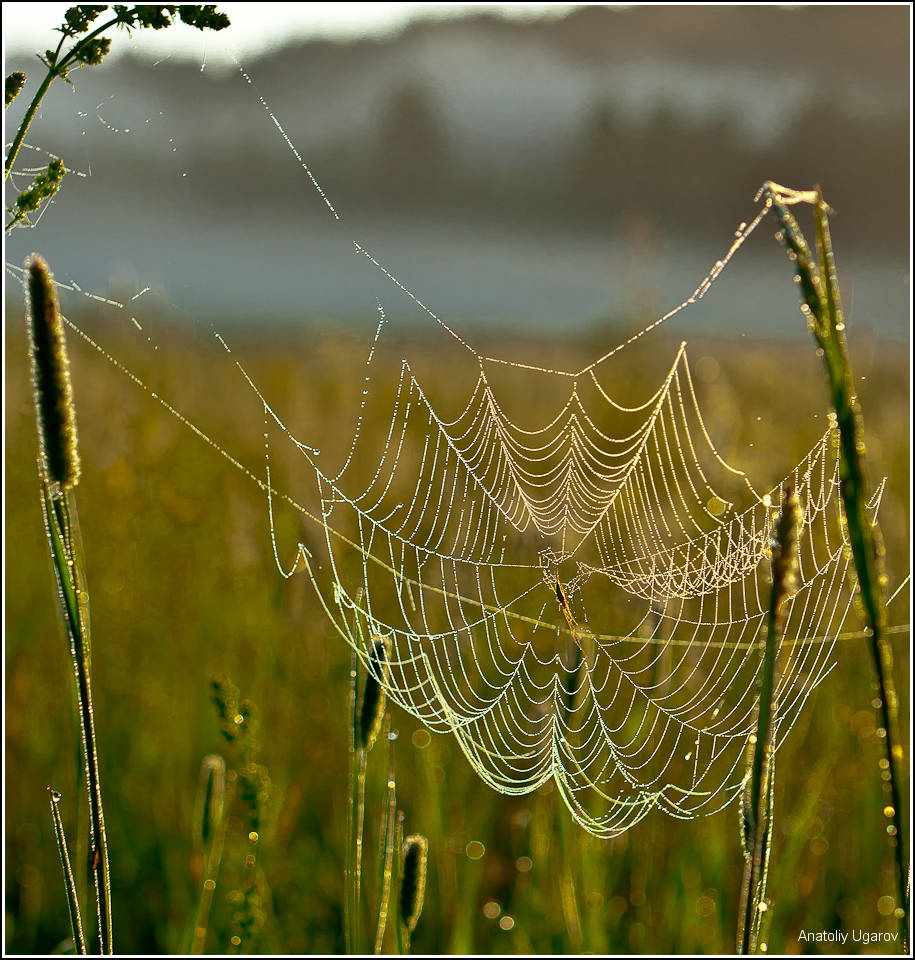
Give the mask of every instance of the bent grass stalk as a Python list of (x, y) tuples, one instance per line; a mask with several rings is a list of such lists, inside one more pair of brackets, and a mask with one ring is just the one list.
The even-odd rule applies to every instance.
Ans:
[(91, 653), (88, 598), (73, 489), (79, 477), (76, 423), (65, 340), (53, 280), (44, 259), (35, 254), (26, 260), (29, 294), (27, 311), (40, 450), (39, 467), (43, 513), (62, 620), (68, 638), (75, 679), (89, 810), (90, 867), (96, 891), (99, 949), (102, 954), (113, 953), (110, 878), (91, 690)]
[[(896, 915), (904, 947), (908, 947), (909, 897), (902, 826), (899, 766), (905, 757), (897, 732), (898, 703), (892, 676), (892, 654), (886, 635), (884, 548), (877, 523), (869, 517), (862, 412), (854, 388), (828, 219), (830, 211), (818, 186), (810, 191), (795, 191), (767, 181), (761, 189), (779, 224), (779, 238), (785, 245), (796, 270), (802, 297), (802, 309), (824, 363), (840, 445), (840, 486), (849, 543), (857, 575), (859, 596), (868, 630), (868, 644), (879, 694), (879, 720), (884, 749), (880, 773), (891, 802), (883, 809), (890, 822), (887, 832), (895, 863), (896, 885)], [(817, 242), (816, 261), (788, 205), (804, 202), (814, 206)]]

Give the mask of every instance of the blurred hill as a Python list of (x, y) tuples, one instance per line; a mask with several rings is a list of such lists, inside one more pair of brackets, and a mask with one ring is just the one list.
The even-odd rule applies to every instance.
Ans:
[[(507, 21), (488, 14), (415, 23), (396, 36), (343, 43), (317, 41), (291, 46), (244, 67), (343, 216), (363, 218), (369, 233), (396, 235), (394, 259), (430, 271), (439, 306), (466, 317), (474, 308), (447, 286), (448, 262), (463, 274), (483, 243), (490, 273), (501, 255), (513, 286), (536, 280), (517, 264), (537, 258), (538, 238), (548, 237), (559, 282), (540, 321), (564, 308), (571, 323), (624, 314), (628, 303), (607, 294), (607, 265), (618, 288), (632, 280), (625, 265), (634, 258), (652, 271), (664, 268), (664, 256), (716, 258), (765, 178), (800, 187), (819, 182), (836, 211), (836, 246), (863, 268), (885, 271), (872, 282), (884, 298), (873, 304), (871, 321), (899, 335), (907, 331), (909, 208), (909, 10), (904, 7), (579, 7), (559, 20)], [(176, 61), (123, 60), (75, 76), (81, 107), (58, 89), (51, 93), (36, 140), (65, 157), (83, 156), (110, 196), (128, 198), (148, 237), (168, 229), (150, 185), (172, 185), (183, 191), (182, 216), (222, 220), (231, 211), (255, 232), (262, 222), (283, 242), (318, 213), (301, 170), (237, 73)], [(511, 298), (482, 278), (469, 286), (493, 291), (480, 316), (535, 311), (544, 299)], [(54, 212), (61, 251), (69, 248), (89, 203), (65, 196)], [(423, 262), (421, 251), (441, 236), (442, 263)], [(355, 307), (319, 297), (318, 309), (345, 314)], [(453, 236), (477, 236), (469, 248), (453, 246)], [(170, 279), (169, 267), (156, 264), (151, 273)], [(668, 295), (688, 294), (683, 277)], [(175, 179), (184, 174), (194, 177), (192, 191)], [(276, 303), (279, 314), (290, 313), (291, 303)], [(137, 256), (149, 271), (151, 252)]]

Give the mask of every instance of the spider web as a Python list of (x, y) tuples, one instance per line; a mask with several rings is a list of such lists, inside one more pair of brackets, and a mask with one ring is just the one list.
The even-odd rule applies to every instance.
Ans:
[[(277, 565), (286, 577), (305, 569), (329, 621), (399, 704), (433, 730), (452, 734), (478, 775), (498, 792), (522, 794), (553, 778), (578, 824), (600, 836), (617, 836), (656, 807), (680, 819), (717, 811), (741, 791), (747, 742), (756, 730), (757, 686), (769, 593), (770, 530), (789, 485), (803, 504), (799, 588), (787, 605), (774, 722), (776, 750), (790, 730), (811, 691), (832, 670), (834, 645), (854, 601), (854, 584), (839, 498), (838, 433), (833, 424), (780, 484), (762, 494), (717, 452), (702, 415), (683, 342), (656, 392), (634, 406), (614, 399), (608, 360), (704, 294), (769, 208), (764, 206), (688, 300), (588, 366), (573, 372), (485, 356), (451, 329), (366, 252), (367, 259), (453, 338), (476, 371), (459, 411), (446, 417), (405, 358), (392, 391), (373, 386), (372, 363), (386, 324), (383, 308), (368, 362), (361, 410), (347, 455), (338, 469), (329, 469), (318, 452), (295, 437), (246, 373), (272, 427), (293, 444), (314, 477), (315, 513), (298, 508), (317, 523), (322, 536), (299, 546), (294, 564), (284, 569), (274, 527), (274, 493), (268, 461), (265, 483)], [(561, 400), (547, 422), (525, 427), (513, 416), (493, 377), (504, 367), (559, 388)], [(363, 430), (367, 409), (388, 402), (384, 431)], [(388, 643), (389, 660), (382, 673), (370, 653), (378, 637)], [(875, 521), (882, 485), (870, 506)]]
[[(502, 793), (527, 793), (553, 777), (576, 820), (595, 835), (616, 836), (657, 807), (678, 818), (716, 811), (740, 791), (747, 740), (755, 731), (758, 671), (768, 603), (770, 532), (775, 510), (790, 483), (798, 493), (804, 512), (798, 591), (788, 602), (775, 716), (775, 745), (782, 743), (808, 696), (833, 666), (833, 646), (854, 600), (854, 580), (842, 531), (836, 429), (830, 428), (783, 482), (762, 495), (718, 454), (703, 424), (683, 344), (659, 390), (637, 407), (617, 403), (601, 381), (599, 363), (569, 377), (568, 398), (550, 422), (531, 430), (513, 423), (493, 390), (482, 356), (476, 385), (456, 418), (442, 419), (404, 360), (379, 452), (357, 426), (349, 453), (338, 472), (327, 471), (315, 451), (295, 440), (265, 401), (267, 415), (293, 442), (314, 475), (320, 542), (301, 545), (290, 575), (304, 566), (330, 622), (370, 671), (379, 670), (368, 654), (378, 636), (390, 641), (389, 670), (380, 676), (393, 700), (435, 731), (452, 733), (480, 778)], [(268, 470), (266, 486), (273, 530), (273, 491)]]
[[(621, 401), (610, 361), (677, 313), (702, 299), (769, 210), (764, 204), (686, 300), (583, 369), (566, 370), (486, 356), (437, 316), (358, 242), (353, 245), (363, 262), (442, 331), (474, 371), (459, 410), (445, 414), (438, 389), (403, 360), (394, 384), (375, 383), (373, 361), (387, 324), (382, 304), (355, 431), (343, 462), (332, 466), (314, 448), (296, 438), (240, 364), (273, 432), (292, 445), (311, 484), (307, 508), (273, 486), (269, 456), (263, 479), (277, 564), (286, 577), (305, 571), (332, 626), (371, 672), (379, 669), (369, 652), (378, 636), (389, 641), (388, 668), (379, 676), (394, 701), (435, 731), (452, 734), (478, 775), (498, 792), (522, 794), (553, 778), (575, 819), (594, 835), (617, 836), (656, 808), (681, 819), (719, 810), (741, 792), (747, 741), (754, 734), (758, 679), (768, 603), (770, 534), (774, 513), (789, 485), (796, 489), (803, 511), (798, 590), (787, 603), (774, 721), (776, 749), (783, 742), (811, 692), (834, 666), (834, 645), (853, 604), (854, 588), (839, 496), (837, 430), (831, 426), (779, 485), (761, 492), (717, 451), (700, 410), (683, 342), (656, 390), (637, 404)], [(543, 422), (525, 423), (497, 381), (504, 370), (539, 383), (560, 398)], [(291, 567), (284, 567), (273, 520), (277, 497), (301, 511), (311, 531)], [(336, 222), (340, 216), (263, 98), (259, 100)], [(367, 429), (369, 410), (387, 429)], [(882, 486), (870, 506), (875, 520)]]

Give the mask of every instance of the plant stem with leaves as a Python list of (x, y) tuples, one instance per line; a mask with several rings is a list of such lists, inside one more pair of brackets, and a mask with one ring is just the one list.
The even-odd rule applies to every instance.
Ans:
[[(216, 11), (215, 5), (138, 5), (131, 8), (124, 5), (113, 5), (115, 15), (90, 32), (90, 27), (110, 6), (106, 4), (83, 4), (67, 9), (64, 21), (57, 30), (62, 36), (55, 50), (48, 50), (39, 58), (47, 70), (20, 123), (5, 159), (4, 180), (9, 177), (26, 135), (43, 99), (55, 79), (59, 77), (67, 82), (69, 70), (75, 65), (84, 66), (97, 66), (109, 51), (112, 39), (101, 35), (115, 27), (121, 27), (129, 31), (138, 28), (164, 29), (178, 20), (202, 30), (222, 30), (230, 25), (228, 17)], [(40, 174), (29, 188), (19, 194), (14, 208), (10, 208), (11, 219), (6, 224), (5, 231), (27, 220), (28, 213), (37, 210), (43, 201), (49, 199), (56, 193), (65, 172), (61, 158), (53, 158), (46, 174)], [(17, 72), (8, 77), (6, 83), (6, 108), (12, 103), (25, 81), (24, 75)], [(64, 52), (66, 40), (74, 40), (70, 48)]]

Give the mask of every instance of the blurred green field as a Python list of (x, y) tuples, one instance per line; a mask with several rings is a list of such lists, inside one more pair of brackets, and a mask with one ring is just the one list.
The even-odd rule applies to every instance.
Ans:
[[(111, 863), (117, 952), (185, 952), (197, 903), (200, 865), (193, 843), (194, 802), (201, 759), (224, 748), (208, 693), (210, 676), (223, 672), (261, 709), (261, 758), (271, 776), (270, 818), (260, 843), (266, 917), (250, 952), (342, 952), (349, 652), (327, 624), (304, 577), (285, 581), (276, 572), (263, 493), (96, 351), (70, 335), (83, 468), (77, 495), (92, 605), (94, 692)], [(733, 949), (742, 863), (737, 809), (682, 823), (655, 812), (615, 841), (597, 841), (575, 827), (550, 784), (529, 796), (502, 797), (480, 782), (450, 737), (425, 734), (415, 719), (394, 707), (391, 720), (397, 731), (397, 789), (406, 829), (429, 837), (429, 885), (413, 945), (415, 953), (730, 953)], [(34, 422), (24, 331), (12, 308), (6, 343), (6, 945), (9, 953), (47, 953), (68, 936), (67, 910), (47, 804), (47, 783), (63, 792), (62, 813), (73, 847), (85, 842), (85, 814), (77, 815), (77, 740), (68, 656), (56, 612), (39, 506)], [(843, 640), (837, 667), (815, 692), (779, 755), (775, 831), (770, 877), (770, 953), (813, 952), (797, 939), (800, 930), (894, 931), (892, 862), (886, 843), (868, 655), (862, 640)], [(733, 341), (690, 343), (691, 360), (714, 357), (698, 389), (711, 434), (728, 457), (764, 484), (778, 480), (824, 430), (826, 393), (813, 348), (806, 342)], [(359, 393), (368, 339), (340, 330), (313, 330), (231, 338), (234, 348), (299, 435), (329, 450), (347, 444), (351, 421), (336, 417), (337, 405)], [(154, 352), (138, 349), (135, 335), (88, 315), (80, 321), (109, 350), (252, 469), (263, 465), (263, 411), (234, 379), (216, 388), (210, 376), (211, 348), (186, 329), (163, 327)], [(909, 573), (909, 394), (907, 350), (851, 341), (870, 445), (871, 478), (889, 476), (881, 510), (891, 590)], [(228, 895), (242, 872), (245, 844), (236, 838), (227, 846), (206, 949), (225, 953), (230, 935)], [(489, 345), (493, 352), (565, 358), (594, 357), (597, 343), (557, 341)], [(382, 813), (385, 775), (383, 750), (370, 755), (366, 844), (371, 852)], [(893, 634), (903, 742), (909, 742), (909, 635)], [(676, 342), (655, 336), (634, 359), (670, 358)], [(365, 898), (372, 907), (378, 889), (374, 857), (366, 857)], [(889, 610), (892, 625), (910, 622), (906, 590)], [(421, 343), (410, 348), (433, 371), (436, 354)], [(894, 952), (849, 941), (847, 952)], [(655, 390), (654, 375), (641, 386), (635, 363), (632, 389)], [(294, 466), (275, 457), (290, 484)]]

